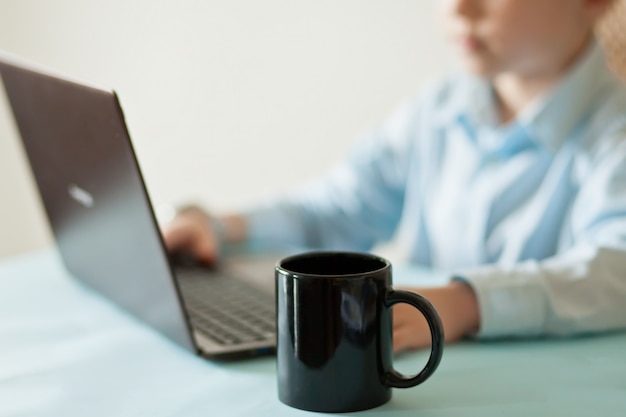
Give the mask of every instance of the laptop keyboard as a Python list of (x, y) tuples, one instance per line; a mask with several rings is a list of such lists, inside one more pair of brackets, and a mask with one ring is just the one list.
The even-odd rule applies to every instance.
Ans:
[(207, 269), (189, 268), (176, 269), (176, 273), (186, 307), (191, 321), (192, 327), (207, 335), (216, 342), (225, 345), (233, 345), (266, 340), (273, 340), (275, 336), (275, 314), (273, 297), (249, 284), (218, 272), (207, 273)]

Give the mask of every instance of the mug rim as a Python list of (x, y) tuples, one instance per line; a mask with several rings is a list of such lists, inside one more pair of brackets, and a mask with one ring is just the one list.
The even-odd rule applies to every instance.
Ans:
[[(373, 254), (365, 252), (337, 251), (311, 251), (289, 256), (279, 260), (275, 266), (275, 271), (298, 278), (325, 278), (327, 279), (340, 278), (361, 277), (365, 275), (374, 274), (387, 270), (391, 268), (391, 262), (383, 257)], [(283, 264), (298, 259), (318, 257), (319, 256), (344, 256), (364, 258), (381, 262), (383, 265), (381, 268), (375, 269), (365, 272), (361, 272), (346, 274), (319, 274), (293, 271), (284, 267)]]

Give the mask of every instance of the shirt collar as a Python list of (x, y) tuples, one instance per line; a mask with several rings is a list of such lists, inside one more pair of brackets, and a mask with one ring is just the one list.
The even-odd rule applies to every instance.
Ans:
[[(504, 126), (498, 125), (495, 101), (492, 85), (487, 79), (468, 75), (464, 76), (461, 84), (455, 93), (461, 96), (458, 100), (452, 100), (458, 105), (446, 112), (447, 122), (458, 122), (475, 140), (481, 130), (481, 137), (487, 131), (502, 138), (522, 135), (555, 153), (562, 143), (590, 113), (600, 94), (606, 91), (604, 87), (614, 82), (616, 78), (607, 65), (603, 50), (594, 39), (585, 52), (557, 85), (528, 105), (513, 122)], [(502, 142), (503, 147), (508, 146)]]

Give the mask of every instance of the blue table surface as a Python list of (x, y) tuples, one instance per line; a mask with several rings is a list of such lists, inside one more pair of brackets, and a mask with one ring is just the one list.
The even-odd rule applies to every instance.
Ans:
[[(53, 249), (0, 260), (0, 416), (178, 416), (292, 416), (313, 414), (283, 405), (277, 399), (274, 357), (266, 357), (231, 363), (210, 362), (194, 356), (170, 342), (69, 277)], [(353, 414), (401, 416), (626, 416), (626, 333), (584, 338), (487, 342), (470, 341), (447, 347), (440, 368), (432, 378), (419, 387), (394, 391), (392, 400), (380, 408)], [(396, 357), (396, 368), (409, 373), (423, 366), (427, 352), (416, 352)], [(420, 275), (426, 283), (434, 283), (440, 278), (418, 269), (400, 267), (395, 270), (398, 283)]]

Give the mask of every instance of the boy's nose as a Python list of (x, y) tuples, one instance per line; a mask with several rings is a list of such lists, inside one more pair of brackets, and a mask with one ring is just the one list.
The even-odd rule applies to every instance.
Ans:
[(444, 8), (448, 14), (459, 16), (470, 19), (475, 18), (480, 15), (482, 6), (481, 4), (483, 0), (444, 0)]

